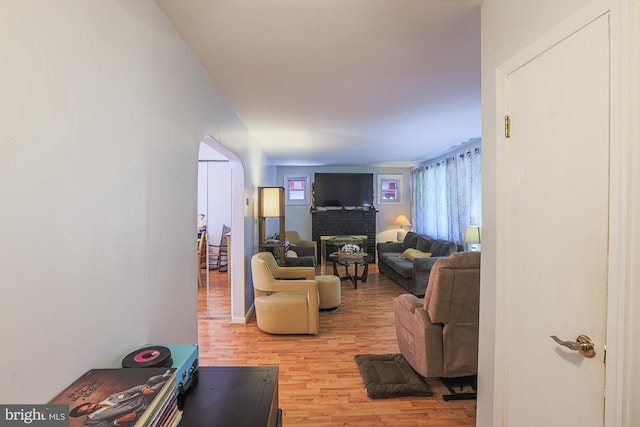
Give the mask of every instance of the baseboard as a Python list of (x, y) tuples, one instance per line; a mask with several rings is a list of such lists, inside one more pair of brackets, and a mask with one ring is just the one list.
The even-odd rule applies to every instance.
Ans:
[(232, 323), (239, 324), (248, 324), (250, 320), (253, 316), (255, 312), (255, 308), (254, 304), (252, 304), (247, 312), (246, 312), (244, 317), (232, 317)]

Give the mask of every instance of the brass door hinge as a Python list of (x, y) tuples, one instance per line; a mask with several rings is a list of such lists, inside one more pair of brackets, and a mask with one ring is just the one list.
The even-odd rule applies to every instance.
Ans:
[(511, 130), (511, 120), (509, 115), (505, 115), (505, 136), (506, 138), (510, 138)]

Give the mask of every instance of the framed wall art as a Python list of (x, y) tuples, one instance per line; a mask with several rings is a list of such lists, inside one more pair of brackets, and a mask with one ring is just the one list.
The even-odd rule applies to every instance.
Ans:
[(378, 197), (378, 203), (383, 204), (401, 204), (401, 196), (403, 180), (403, 176), (399, 174), (397, 175), (378, 175), (378, 183), (377, 187)]

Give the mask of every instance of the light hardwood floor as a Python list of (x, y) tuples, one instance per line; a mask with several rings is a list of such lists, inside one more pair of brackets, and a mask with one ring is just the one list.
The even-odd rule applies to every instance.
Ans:
[[(367, 397), (363, 382), (354, 359), (355, 354), (376, 354), (399, 353), (393, 321), (392, 300), (405, 290), (378, 272), (376, 266), (371, 264), (367, 283), (359, 283), (356, 291), (349, 281), (342, 281), (342, 305), (337, 312), (320, 312), (320, 333), (316, 336), (277, 336), (264, 333), (257, 329), (254, 316), (247, 325), (231, 324), (229, 319), (199, 319), (200, 362), (202, 366), (246, 366), (279, 365), (279, 406), (283, 411), (283, 426), (475, 426), (476, 400), (444, 402), (441, 396), (449, 392), (437, 378), (427, 380), (435, 394), (431, 397), (405, 397), (389, 399), (371, 399)], [(226, 274), (212, 271), (210, 275), (210, 289), (215, 290), (218, 301), (224, 298), (224, 289), (228, 287)], [(202, 305), (205, 299), (202, 291), (198, 302)]]

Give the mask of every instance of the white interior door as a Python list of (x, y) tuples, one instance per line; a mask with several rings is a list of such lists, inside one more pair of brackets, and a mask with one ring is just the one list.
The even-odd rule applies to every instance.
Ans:
[[(603, 426), (605, 372), (603, 347), (606, 341), (607, 271), (609, 232), (609, 155), (610, 137), (609, 14), (604, 14), (560, 40), (506, 75), (506, 108), (511, 121), (511, 136), (503, 141), (505, 189), (504, 200), (504, 223), (500, 224), (504, 248), (498, 258), (498, 272), (504, 278), (505, 298), (505, 425), (517, 427), (530, 426)], [(563, 340), (574, 341), (580, 335), (587, 335), (595, 342), (596, 354), (592, 359), (555, 343), (550, 335), (556, 335)]]

